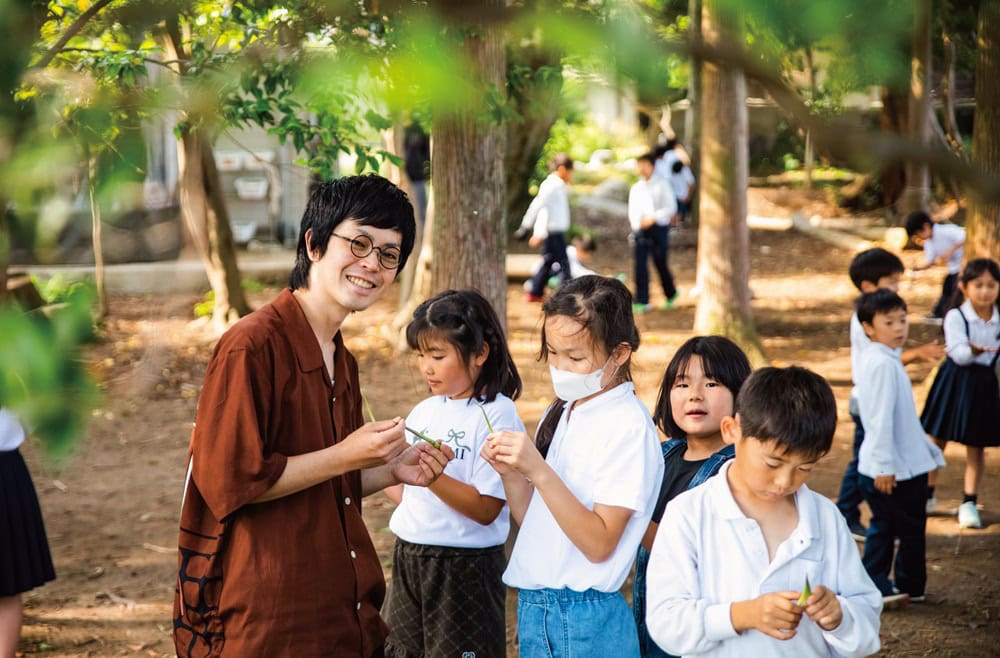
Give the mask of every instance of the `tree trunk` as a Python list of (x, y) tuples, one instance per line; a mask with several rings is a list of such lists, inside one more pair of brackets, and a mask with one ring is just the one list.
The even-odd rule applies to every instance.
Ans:
[[(981, 0), (977, 29), (978, 41), (975, 86), (976, 107), (973, 133), (972, 160), (985, 172), (995, 176), (1000, 174), (1000, 0)], [(1000, 261), (1000, 203), (984, 203), (974, 196), (970, 200), (967, 225), (968, 235), (965, 252), (966, 258), (987, 257)]]
[[(698, 200), (701, 188), (701, 143), (702, 125), (701, 116), (702, 76), (703, 64), (700, 58), (692, 57), (690, 61), (690, 71), (688, 93), (689, 106), (685, 118), (685, 146), (690, 158), (690, 168), (696, 182), (691, 203), (690, 220), (693, 226), (698, 226), (700, 213)], [(699, 48), (702, 40), (702, 0), (689, 0), (689, 17), (688, 40), (695, 48)]]
[[(914, 3), (915, 9), (914, 26), (912, 36), (911, 76), (909, 102), (909, 134), (911, 139), (918, 144), (927, 145), (930, 140), (929, 114), (931, 110), (930, 100), (931, 60), (932, 55), (931, 40), (931, 22), (932, 0), (918, 0)], [(928, 210), (930, 200), (929, 171), (927, 165), (921, 162), (907, 161), (905, 165), (906, 185), (898, 205), (900, 214), (903, 218), (913, 211)]]
[[(811, 130), (807, 128), (805, 131), (805, 142), (804, 165), (806, 180), (806, 187), (810, 190), (813, 186), (814, 152), (814, 147)], [(809, 91), (810, 111), (815, 113), (815, 103), (817, 92), (817, 88), (816, 71), (813, 58), (813, 52), (811, 46), (805, 45), (805, 57), (810, 86)]]
[(92, 219), (92, 245), (95, 261), (95, 285), (97, 294), (98, 306), (97, 319), (102, 320), (108, 316), (108, 307), (106, 295), (105, 276), (101, 219), (101, 211), (97, 202), (95, 190), (96, 180), (96, 158), (88, 157), (88, 178), (87, 180)]
[[(737, 343), (756, 366), (766, 362), (754, 324), (749, 286), (750, 268), (750, 242), (747, 222), (748, 144), (748, 118), (746, 106), (746, 82), (742, 71), (705, 61), (702, 74), (702, 114), (700, 222), (698, 236), (697, 270), (700, 290), (694, 325), (694, 333), (723, 335)], [(703, 0), (702, 34), (709, 45), (741, 42), (739, 22), (719, 11), (724, 0)]]
[[(453, 114), (436, 116), (432, 133), (435, 142), (431, 157), (434, 189), (435, 219), (431, 237), (434, 257), (431, 269), (431, 290), (436, 293), (448, 288), (476, 288), (492, 303), (502, 321), (506, 319), (506, 276), (505, 272), (506, 232), (504, 163), (506, 127), (486, 122), (472, 110)], [(505, 89), (505, 52), (501, 26), (493, 23), (467, 30), (464, 45), (472, 69), (484, 86), (492, 85), (501, 90)], [(503, 0), (485, 0), (484, 7), (503, 7)]]
[(951, 147), (958, 155), (964, 156), (964, 145), (958, 128), (955, 110), (955, 77), (956, 55), (955, 45), (950, 36), (947, 32), (943, 32), (942, 37), (944, 52), (944, 58), (942, 78), (942, 98), (944, 131)]
[(205, 267), (214, 296), (213, 323), (220, 331), (250, 311), (243, 292), (236, 257), (236, 249), (210, 141), (201, 129), (191, 129), (183, 134), (178, 153), (179, 181), (178, 185), (182, 215)]

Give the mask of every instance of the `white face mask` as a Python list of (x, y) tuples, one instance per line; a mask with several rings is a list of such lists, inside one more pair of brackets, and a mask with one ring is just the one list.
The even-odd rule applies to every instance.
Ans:
[(588, 374), (581, 374), (558, 369), (550, 365), (549, 369), (554, 391), (558, 398), (571, 403), (583, 398), (593, 395), (602, 391), (603, 387), (601, 383), (609, 358), (603, 366), (597, 370)]

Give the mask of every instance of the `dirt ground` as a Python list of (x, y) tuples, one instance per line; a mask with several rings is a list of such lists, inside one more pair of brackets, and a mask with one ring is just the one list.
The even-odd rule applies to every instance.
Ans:
[[(58, 579), (26, 595), (26, 614), (20, 651), (29, 656), (172, 656), (171, 615), (178, 510), (186, 449), (200, 384), (213, 344), (191, 320), (196, 295), (112, 296), (111, 315), (100, 342), (88, 350), (87, 359), (106, 394), (73, 458), (60, 469), (47, 462), (33, 445), (25, 449), (42, 502)], [(755, 231), (752, 237), (754, 310), (767, 355), (778, 365), (801, 364), (823, 373), (834, 387), (841, 413), (834, 447), (809, 480), (810, 487), (834, 498), (849, 454), (853, 427), (846, 411), (850, 385), (848, 323), (854, 291), (845, 273), (851, 255), (795, 232)], [(928, 602), (882, 615), (883, 656), (997, 656), (1000, 633), (1000, 450), (987, 451), (987, 471), (982, 492), (984, 530), (959, 532), (954, 516), (940, 514), (928, 519)], [(426, 394), (411, 359), (395, 357), (383, 329), (392, 318), (394, 300), (388, 299), (345, 326), (346, 342), (359, 359), (362, 381), (378, 417), (405, 413)], [(678, 345), (690, 336), (695, 302), (687, 293), (693, 286), (695, 250), (679, 247), (670, 258), (683, 295), (676, 309), (641, 315), (642, 343), (633, 368), (641, 397), (651, 407), (666, 363)], [(539, 307), (525, 303), (519, 283), (508, 288), (510, 343), (526, 384), (517, 408), (531, 428), (552, 394), (546, 371), (537, 363)], [(393, 537), (386, 527), (393, 505), (381, 493), (366, 500), (365, 516), (389, 575)], [(900, 293), (910, 302), (911, 318), (920, 318), (933, 303), (943, 271), (937, 268), (905, 280)], [(946, 452), (949, 463), (938, 486), (939, 507), (952, 512), (960, 501), (964, 452), (951, 445)], [(598, 254), (597, 268), (609, 274), (623, 271), (630, 260), (624, 242), (605, 241)], [(932, 364), (910, 366), (919, 408), (928, 387)], [(929, 341), (939, 335), (939, 328), (914, 322), (910, 343)], [(514, 608), (508, 615), (509, 655), (517, 655), (513, 640)], [(264, 304), (277, 292), (271, 288), (252, 296), (254, 304)]]

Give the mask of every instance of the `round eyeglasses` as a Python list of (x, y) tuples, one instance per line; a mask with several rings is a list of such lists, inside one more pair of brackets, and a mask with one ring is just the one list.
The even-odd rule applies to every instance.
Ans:
[(373, 250), (378, 252), (378, 263), (385, 269), (395, 269), (400, 265), (401, 254), (399, 248), (392, 246), (376, 247), (373, 242), (371, 237), (365, 234), (361, 234), (353, 238), (349, 238), (335, 233), (331, 233), (333, 236), (349, 242), (351, 251), (354, 256), (360, 258), (364, 258), (371, 254)]

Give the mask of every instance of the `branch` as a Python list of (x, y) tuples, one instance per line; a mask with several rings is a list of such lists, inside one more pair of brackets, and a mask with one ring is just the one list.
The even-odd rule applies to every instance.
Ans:
[(95, 15), (114, 0), (98, 0), (81, 14), (66, 30), (55, 44), (49, 48), (37, 63), (30, 68), (40, 69), (46, 67), (71, 39), (79, 33), (87, 22)]

